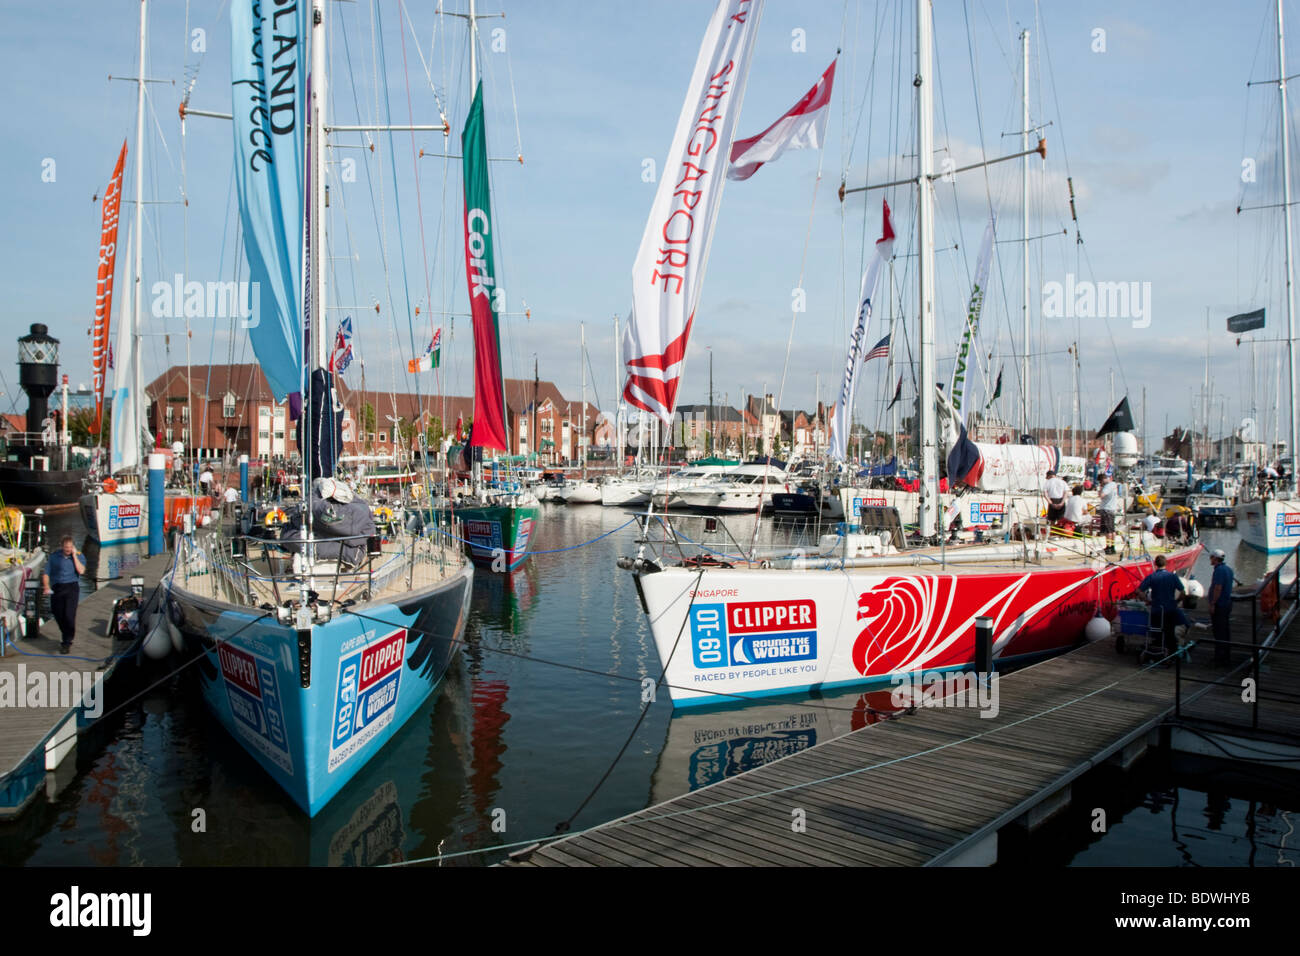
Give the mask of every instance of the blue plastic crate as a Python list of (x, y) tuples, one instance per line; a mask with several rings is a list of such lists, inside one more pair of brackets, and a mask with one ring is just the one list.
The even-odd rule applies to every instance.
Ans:
[(1122, 634), (1129, 635), (1145, 636), (1148, 628), (1149, 610), (1145, 607), (1129, 609), (1123, 608), (1118, 611)]

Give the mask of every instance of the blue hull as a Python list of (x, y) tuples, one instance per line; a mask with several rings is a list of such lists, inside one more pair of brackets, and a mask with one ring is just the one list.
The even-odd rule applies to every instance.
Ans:
[(359, 605), (301, 633), (254, 609), (237, 608), (173, 587), (170, 594), (171, 612), (185, 639), (187, 651), (202, 658), (197, 665), (203, 700), (213, 715), (305, 812), (314, 817), (408, 720), (438, 687), (461, 644), (471, 591), (472, 569), (468, 567), (433, 589), (412, 594), (407, 601)]

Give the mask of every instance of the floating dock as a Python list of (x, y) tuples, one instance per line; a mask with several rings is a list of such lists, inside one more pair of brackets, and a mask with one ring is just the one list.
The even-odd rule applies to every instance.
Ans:
[[(1107, 761), (1127, 768), (1155, 743), (1179, 744), (1178, 736), (1204, 747), (1212, 732), (1258, 754), (1260, 738), (1271, 740), (1270, 762), (1287, 753), (1300, 770), (1300, 698), (1294, 692), (1300, 672), (1300, 638), (1290, 626), (1297, 611), (1294, 582), (1279, 594), (1277, 619), (1261, 614), (1257, 593), (1238, 596), (1233, 618), (1234, 664), (1215, 668), (1210, 630), (1193, 627), (1187, 637), (1196, 643), (1184, 656), (1140, 668), (1133, 653), (1121, 654), (1113, 637), (999, 678), (998, 713), (984, 718), (976, 708), (921, 707), (899, 719), (882, 721), (596, 828), (515, 853), (507, 865), (556, 866), (824, 866), (828, 865), (885, 866), (989, 865), (997, 861), (998, 831), (1015, 822), (1031, 830), (1069, 804), (1072, 781)], [(1255, 659), (1255, 644), (1276, 648)]]
[[(110, 614), (117, 600), (130, 594), (130, 576), (144, 577), (146, 600), (169, 566), (172, 556), (168, 553), (142, 559), (126, 576), (104, 583), (96, 592), (80, 597), (77, 614), (77, 633), (69, 655), (59, 653), (61, 639), (56, 622), (46, 620), (38, 633), (7, 644), (0, 660), (0, 678), (15, 691), (15, 699), (0, 707), (0, 821), (18, 817), (43, 791), (52, 796), (71, 777), (69, 756), (75, 753), (78, 735), (91, 727), (100, 715), (88, 713), (81, 700), (71, 704), (60, 691), (72, 686), (91, 687), (88, 699), (103, 702), (105, 686), (123, 655), (132, 651), (132, 643), (109, 638)], [(43, 687), (44, 706), (28, 706), (35, 686)]]

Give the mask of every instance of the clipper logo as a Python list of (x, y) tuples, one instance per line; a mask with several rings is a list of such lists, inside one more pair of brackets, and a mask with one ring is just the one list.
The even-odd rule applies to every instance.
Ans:
[(886, 498), (882, 497), (855, 497), (853, 500), (853, 513), (859, 516), (863, 507), (887, 507)]
[(1281, 537), (1293, 537), (1300, 536), (1300, 512), (1281, 512), (1276, 517), (1276, 526), (1275, 535)]
[(733, 602), (692, 606), (690, 613), (694, 662), (698, 669), (757, 663), (812, 660), (816, 658), (816, 606), (813, 600), (802, 599), (789, 601)]
[(969, 507), (969, 520), (968, 524), (972, 527), (989, 527), (996, 521), (1001, 521), (1005, 515), (1005, 505), (1000, 502), (970, 502)]
[(288, 775), (293, 775), (293, 765), (286, 738), (283, 711), (274, 662), (222, 642), (218, 647), (218, 658), (236, 731), (249, 744)]
[(503, 538), (501, 525), (500, 521), (474, 520), (464, 522), (464, 538), (470, 543), (472, 553), (477, 556), (486, 555), (490, 556), (495, 550), (503, 548)]
[(328, 772), (333, 772), (394, 720), (405, 652), (407, 630), (402, 629), (340, 658), (332, 736), (327, 766)]
[(141, 505), (120, 504), (122, 505), (109, 505), (108, 530), (122, 530), (139, 528), (141, 519)]

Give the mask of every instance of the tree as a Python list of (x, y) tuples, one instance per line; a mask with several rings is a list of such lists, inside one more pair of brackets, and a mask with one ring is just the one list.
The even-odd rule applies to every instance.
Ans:
[(371, 403), (367, 402), (362, 405), (360, 412), (360, 427), (365, 448), (369, 451), (370, 445), (370, 436), (375, 431), (377, 417), (375, 408)]
[[(70, 409), (68, 417), (68, 429), (72, 445), (89, 446), (100, 444), (100, 435), (92, 434), (90, 430), (94, 423), (95, 411), (93, 406)], [(111, 435), (111, 404), (106, 402), (103, 407), (103, 416), (100, 433), (103, 437), (103, 445), (108, 446)]]

